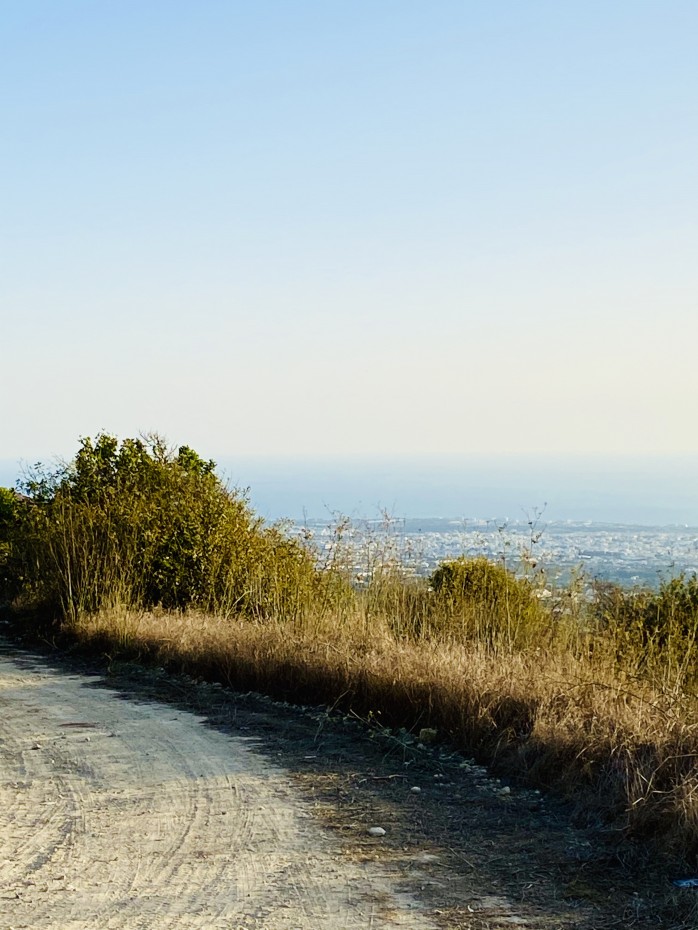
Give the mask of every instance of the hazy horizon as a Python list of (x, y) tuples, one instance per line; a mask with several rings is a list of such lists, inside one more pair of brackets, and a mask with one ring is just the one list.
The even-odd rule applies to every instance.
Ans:
[(376, 516), (383, 510), (397, 517), (419, 517), (470, 518), (524, 521), (541, 512), (544, 520), (572, 520), (654, 525), (670, 523), (698, 526), (698, 459), (617, 461), (574, 457), (549, 459), (440, 460), (340, 460), (320, 462), (270, 460), (239, 462), (221, 459), (219, 469), (237, 485), (250, 488), (251, 503), (266, 518), (328, 517), (335, 512), (357, 516)]
[[(340, 513), (356, 517), (376, 517), (383, 510), (398, 518), (471, 518), (522, 521), (542, 512), (544, 521), (564, 520), (656, 525), (672, 524), (698, 526), (698, 457), (639, 457), (627, 458), (573, 457), (463, 458), (453, 459), (415, 458), (288, 458), (214, 457), (220, 474), (234, 486), (249, 489), (251, 505), (265, 519), (322, 519)], [(12, 486), (22, 470), (17, 461), (0, 460), (0, 485)], [(43, 463), (50, 466), (52, 459), (46, 456)]]

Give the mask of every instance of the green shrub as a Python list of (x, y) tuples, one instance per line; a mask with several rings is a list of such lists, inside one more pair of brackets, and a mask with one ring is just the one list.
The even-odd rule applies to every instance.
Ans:
[(9, 557), (11, 549), (11, 538), (13, 529), (16, 519), (17, 496), (12, 490), (4, 487), (0, 487), (0, 566), (4, 565)]
[(492, 562), (483, 557), (471, 558), (462, 557), (442, 562), (429, 578), (434, 594), (434, 603), (431, 620), (432, 628), (460, 637), (475, 638), (491, 646), (518, 647), (532, 644), (549, 631), (551, 624), (550, 614), (542, 607), (527, 579), (518, 578), (503, 565)]
[(312, 595), (316, 573), (310, 555), (298, 544), (254, 515), (244, 494), (223, 484), (215, 473), (215, 463), (204, 460), (186, 445), (173, 453), (158, 436), (120, 441), (103, 433), (94, 440), (84, 439), (74, 460), (53, 472), (40, 469), (25, 482), (24, 490), (30, 501), (21, 520), (11, 515), (15, 556), (25, 568), (20, 584), (38, 599), (71, 617), (117, 603), (146, 608), (158, 605), (171, 609), (197, 607), (225, 614), (242, 613), (253, 616), (294, 615), (303, 610)]
[(0, 487), (0, 602), (10, 600), (18, 591), (20, 586), (19, 579), (20, 573), (14, 559), (15, 551), (14, 540), (18, 516), (17, 512), (18, 506), (17, 495), (11, 489)]
[(661, 584), (658, 591), (646, 589), (624, 589), (614, 583), (597, 583), (592, 610), (602, 629), (615, 636), (619, 651), (625, 661), (633, 657), (638, 665), (645, 666), (658, 662), (683, 667), (685, 676), (694, 676), (698, 670), (698, 651), (695, 646), (698, 633), (698, 577), (694, 574), (688, 578), (683, 574)]

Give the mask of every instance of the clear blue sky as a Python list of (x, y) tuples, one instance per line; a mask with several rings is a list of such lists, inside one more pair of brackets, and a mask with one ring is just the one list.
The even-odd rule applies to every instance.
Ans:
[(0, 334), (0, 460), (73, 454), (79, 437), (105, 429), (123, 436), (153, 429), (213, 457), (554, 455), (698, 454), (696, 347), (698, 343), (698, 6), (693, 0), (434, 2), (151, 0), (5, 0), (0, 3)]

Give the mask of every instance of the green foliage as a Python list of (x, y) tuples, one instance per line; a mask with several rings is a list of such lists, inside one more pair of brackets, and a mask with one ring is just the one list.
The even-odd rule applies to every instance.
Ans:
[(10, 533), (16, 519), (17, 495), (10, 489), (4, 487), (0, 487), (0, 553), (7, 553), (9, 550), (9, 541)]
[(461, 638), (476, 638), (492, 646), (522, 646), (539, 642), (551, 625), (550, 614), (542, 608), (528, 580), (516, 577), (502, 564), (492, 562), (483, 557), (471, 558), (462, 557), (442, 562), (429, 578), (434, 594), (432, 625), (442, 625)]
[(695, 675), (698, 664), (697, 638), (698, 634), (698, 577), (694, 574), (688, 578), (683, 574), (661, 584), (658, 591), (643, 589), (626, 590), (612, 583), (597, 583), (593, 608), (595, 616), (602, 629), (615, 636), (626, 660), (632, 653), (639, 664), (659, 662), (666, 665), (672, 663), (682, 666), (686, 675)]
[(31, 598), (35, 589), (34, 583), (35, 567), (34, 542), (36, 518), (35, 508), (32, 499), (12, 489), (0, 488), (0, 605), (21, 599)]
[(17, 516), (17, 510), (18, 502), (16, 494), (8, 488), (0, 487), (0, 600), (6, 600), (17, 592), (16, 572), (13, 563), (14, 548), (13, 541)]
[(312, 594), (317, 576), (310, 555), (296, 542), (285, 537), (277, 528), (267, 527), (252, 512), (244, 495), (225, 486), (215, 474), (215, 463), (204, 460), (186, 445), (173, 453), (158, 436), (120, 441), (103, 433), (94, 440), (84, 439), (74, 460), (52, 473), (40, 469), (26, 481), (24, 489), (31, 502), (21, 522), (10, 515), (15, 540), (14, 547), (25, 568), (22, 585), (44, 603), (54, 605), (71, 617), (115, 603), (147, 608), (159, 605), (171, 609), (198, 607), (224, 614), (239, 613), (265, 618), (273, 613), (291, 617), (303, 610)]

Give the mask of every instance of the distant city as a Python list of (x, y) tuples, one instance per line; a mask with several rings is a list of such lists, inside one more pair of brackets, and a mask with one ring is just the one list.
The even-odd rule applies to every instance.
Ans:
[[(674, 526), (646, 527), (618, 524), (563, 522), (515, 522), (444, 519), (377, 519), (350, 523), (342, 532), (342, 544), (354, 547), (356, 574), (369, 575), (372, 566), (395, 557), (417, 575), (428, 575), (443, 559), (482, 555), (506, 564), (514, 571), (543, 572), (550, 583), (567, 583), (573, 575), (587, 581), (596, 579), (613, 581), (628, 586), (655, 586), (678, 575), (698, 573), (698, 529)], [(331, 553), (337, 538), (336, 524), (329, 521), (311, 520), (293, 527), (294, 532), (312, 539), (322, 558), (324, 552)]]

